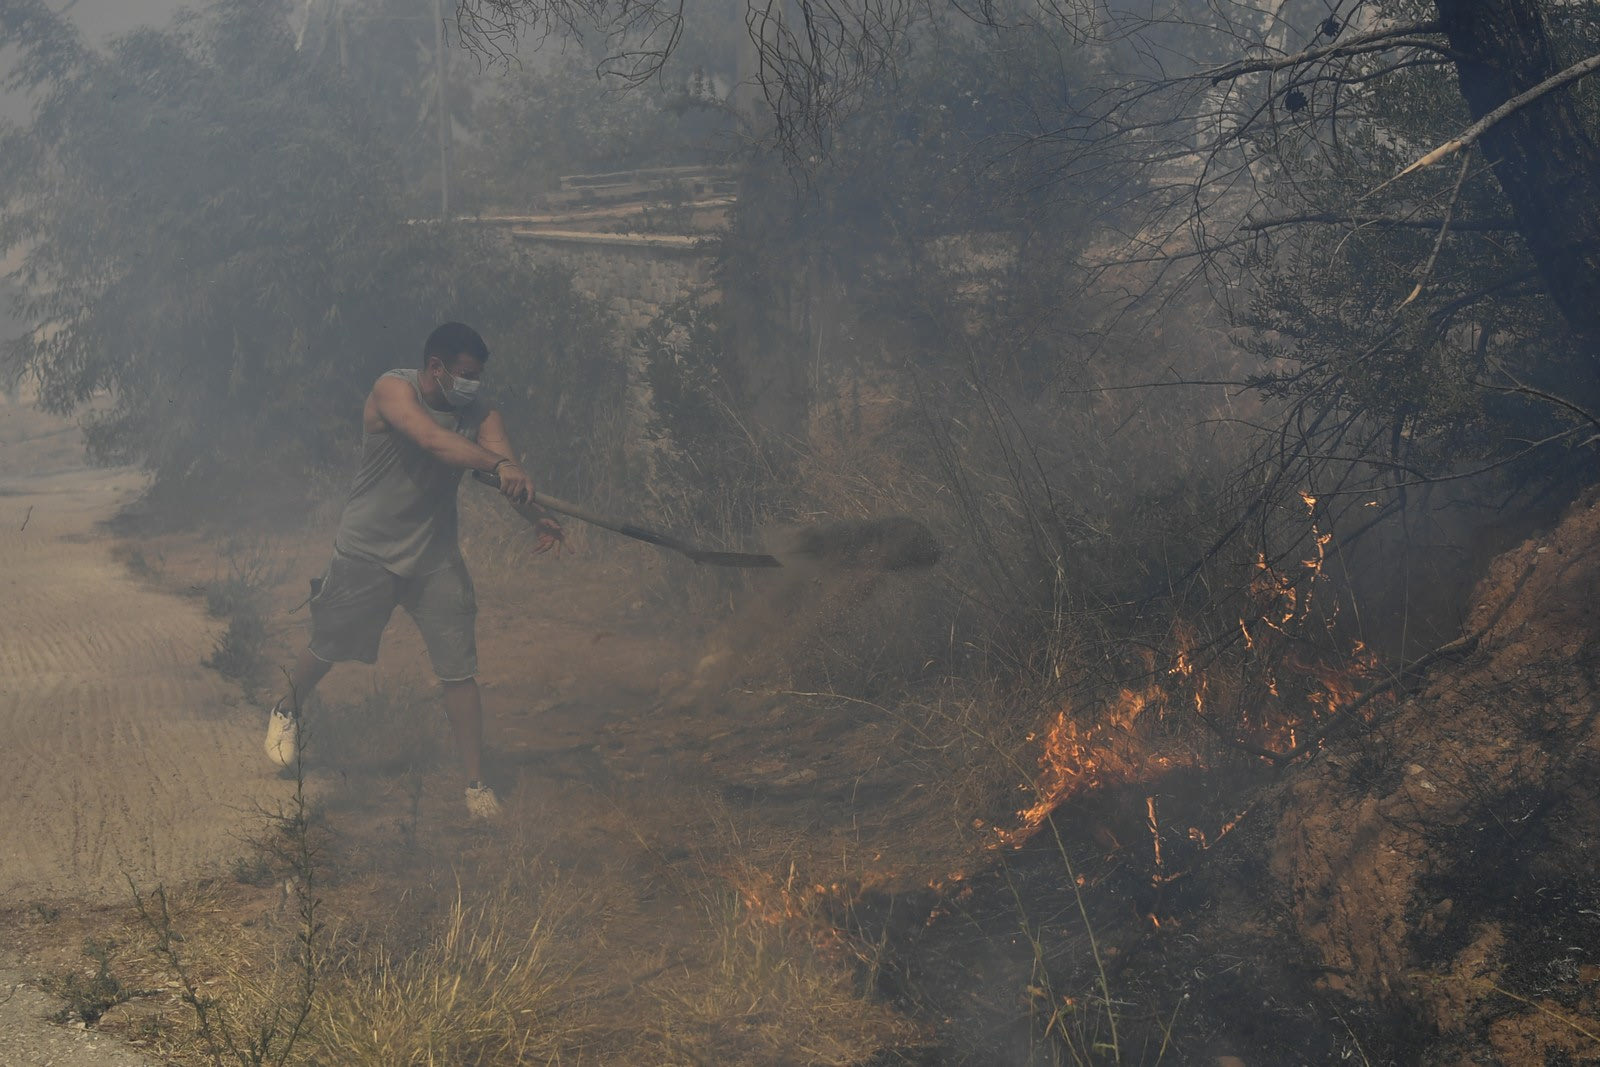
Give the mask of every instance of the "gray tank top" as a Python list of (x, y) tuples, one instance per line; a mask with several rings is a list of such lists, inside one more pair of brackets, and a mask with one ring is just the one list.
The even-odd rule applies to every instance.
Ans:
[[(463, 469), (446, 465), (399, 432), (364, 433), (360, 465), (345, 504), (335, 539), (336, 552), (375, 563), (399, 577), (426, 574), (446, 566), (458, 556), (457, 492)], [(475, 441), (486, 405), (482, 399), (462, 411), (436, 411), (421, 398), (418, 369), (395, 369), (382, 376), (404, 379), (417, 391), (419, 402), (440, 426)]]

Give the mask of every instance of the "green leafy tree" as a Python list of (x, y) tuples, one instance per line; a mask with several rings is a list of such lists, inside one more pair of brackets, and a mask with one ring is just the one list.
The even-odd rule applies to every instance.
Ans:
[(942, 19), (903, 43), (895, 62), (863, 89), (860, 105), (831, 131), (829, 150), (808, 166), (801, 184), (785, 171), (781, 149), (758, 153), (745, 170), (733, 226), (720, 247), (722, 381), (739, 381), (731, 409), (772, 438), (775, 458), (807, 433), (811, 402), (849, 380), (912, 370), (939, 377), (976, 375), (1031, 389), (1060, 375), (1063, 331), (1088, 321), (1076, 262), (1083, 250), (1117, 221), (1117, 198), (1135, 198), (1138, 186), (1127, 168), (1107, 167), (1101, 175), (1041, 197), (1027, 138), (1044, 132), (1047, 111), (1089, 90), (1098, 68), (1093, 56), (1060, 35), (993, 29)]
[(472, 321), (490, 338), (507, 396), (533, 429), (521, 443), (553, 451), (562, 469), (581, 471), (574, 447), (597, 407), (619, 402), (623, 380), (593, 307), (576, 297), (565, 274), (533, 265), (506, 244), (462, 230), (407, 219), (398, 160), (330, 52), (298, 51), (279, 4), (224, 0), (165, 29), (143, 29), (94, 51), (39, 0), (0, 0), (0, 38), (19, 52), (9, 85), (31, 94), (32, 120), (0, 130), (0, 246), (22, 264), (13, 275), (27, 332), (4, 350), (9, 375), (34, 379), (45, 408), (65, 414), (105, 394), (85, 423), (90, 450), (100, 460), (143, 463), (166, 484), (249, 491), (273, 475), (298, 482), (312, 468), (342, 462), (371, 378), (390, 366), (414, 364), (428, 328), (447, 317)]
[(349, 95), (369, 123), (372, 136), (389, 147), (407, 194), (407, 208), (425, 217), (436, 217), (440, 208), (439, 111), (441, 100), (439, 79), (446, 81), (442, 97), (452, 144), (471, 129), (478, 66), (457, 56), (452, 35), (445, 35), (441, 65), (435, 0), (315, 0), (297, 8), (296, 40), (308, 63), (339, 71), (341, 91)]

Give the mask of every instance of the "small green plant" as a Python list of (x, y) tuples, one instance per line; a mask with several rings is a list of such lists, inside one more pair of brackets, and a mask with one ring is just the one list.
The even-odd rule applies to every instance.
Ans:
[(227, 577), (214, 580), (205, 587), (207, 613), (215, 618), (227, 618), (228, 624), (213, 652), (203, 663), (226, 677), (241, 682), (249, 696), (265, 665), (264, 649), (267, 637), (267, 591), (280, 576), (275, 572), (266, 549), (260, 545), (242, 545), (231, 539), (221, 550), (230, 570)]
[(124, 547), (116, 554), (132, 576), (143, 579), (152, 579), (160, 576), (162, 560), (158, 557), (154, 563), (147, 557), (142, 549), (134, 547)]
[(45, 979), (41, 984), (45, 991), (65, 1001), (64, 1006), (50, 1017), (60, 1025), (79, 1019), (87, 1026), (93, 1026), (112, 1008), (137, 996), (149, 995), (149, 991), (134, 990), (126, 986), (111, 970), (111, 957), (116, 948), (115, 941), (89, 938), (84, 941), (83, 955), (96, 964), (93, 974), (86, 977), (79, 972), (70, 970)]
[(230, 538), (222, 545), (221, 553), (228, 563), (228, 576), (215, 579), (205, 587), (207, 613), (214, 618), (226, 618), (246, 612), (261, 612), (265, 606), (267, 590), (282, 577), (281, 570), (274, 564), (270, 548), (263, 542), (245, 542), (238, 538)]
[(249, 687), (259, 675), (265, 661), (264, 648), (267, 635), (266, 622), (259, 610), (252, 608), (242, 608), (232, 615), (227, 628), (218, 640), (214, 652), (202, 663), (224, 676), (239, 681)]
[(257, 887), (264, 887), (275, 882), (275, 873), (268, 857), (257, 852), (251, 855), (236, 857), (230, 865), (230, 873), (236, 883)]
[(212, 618), (226, 618), (245, 608), (255, 609), (259, 602), (259, 590), (234, 575), (207, 585), (205, 593), (207, 612)]

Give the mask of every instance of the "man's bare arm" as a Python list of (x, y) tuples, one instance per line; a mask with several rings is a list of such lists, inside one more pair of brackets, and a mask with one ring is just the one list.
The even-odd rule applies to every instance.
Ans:
[(509, 441), (502, 418), (498, 410), (491, 408), (484, 416), (479, 426), (478, 439), (480, 444), (492, 452), (508, 458), (510, 462), (499, 468), (502, 494), (515, 501), (525, 503), (531, 499), (534, 493), (534, 486), (517, 460), (515, 451)]
[(503, 419), (499, 411), (492, 408), (484, 415), (479, 427), (478, 441), (483, 447), (496, 454), (516, 461), (516, 454), (508, 438)]
[(403, 379), (387, 377), (379, 379), (373, 388), (373, 396), (379, 416), (390, 429), (404, 436), (446, 464), (467, 469), (492, 470), (501, 460), (513, 457), (499, 454), (441, 426), (425, 411), (413, 387)]

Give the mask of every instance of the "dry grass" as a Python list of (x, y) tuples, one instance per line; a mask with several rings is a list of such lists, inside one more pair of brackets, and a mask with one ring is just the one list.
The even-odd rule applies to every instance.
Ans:
[(706, 955), (653, 989), (658, 1026), (648, 1035), (659, 1050), (648, 1062), (670, 1064), (850, 1065), (871, 1062), (882, 1050), (903, 1047), (918, 1040), (917, 1028), (868, 995), (869, 968), (860, 966), (860, 954), (831, 936), (833, 927), (818, 914), (776, 917), (731, 887), (708, 891), (705, 903), (707, 930)]
[(479, 901), (470, 901), (459, 890), (443, 919), (415, 952), (401, 954), (378, 933), (356, 943), (336, 964), (311, 1035), (322, 1061), (360, 1067), (411, 1067), (415, 1065), (556, 1063), (577, 1061), (587, 1032), (594, 1025), (582, 988), (582, 962), (562, 929), (579, 903), (560, 882), (532, 895), (522, 895), (507, 883)]
[[(248, 1041), (281, 1025), (286, 1006), (293, 1004), (303, 973), (295, 956), (297, 918), (291, 894), (282, 883), (250, 888), (208, 880), (161, 894), (162, 904), (146, 894), (146, 906), (166, 908), (171, 938), (199, 997), (207, 1000), (214, 1027), (226, 1015), (226, 1025)], [(109, 1011), (99, 1028), (129, 1036), (166, 1064), (217, 1064), (167, 956), (154, 949), (160, 939), (131, 911), (116, 921), (100, 916), (95, 927), (126, 946), (117, 959), (119, 979), (130, 987), (146, 991), (142, 997)]]

